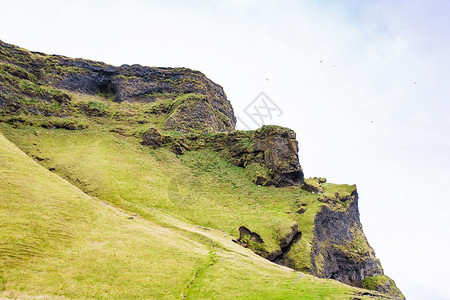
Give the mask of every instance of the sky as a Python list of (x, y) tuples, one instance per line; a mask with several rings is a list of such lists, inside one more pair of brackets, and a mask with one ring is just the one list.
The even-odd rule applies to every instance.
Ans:
[[(366, 235), (382, 264), (386, 274), (393, 278), (408, 299), (450, 299), (449, 275), (450, 261), (447, 257), (450, 246), (449, 196), (450, 192), (450, 83), (450, 1), (444, 0), (346, 0), (264, 1), (248, 0), (212, 1), (77, 0), (10, 1), (0, 0), (0, 39), (33, 51), (99, 60), (113, 65), (130, 64), (170, 67), (186, 67), (198, 70), (223, 87), (234, 108), (239, 129), (255, 129), (262, 124), (275, 124), (292, 128), (297, 134), (300, 161), (307, 177), (326, 177), (329, 182), (354, 184), (358, 187), (361, 219)], [(265, 117), (252, 115), (256, 109), (265, 113)]]

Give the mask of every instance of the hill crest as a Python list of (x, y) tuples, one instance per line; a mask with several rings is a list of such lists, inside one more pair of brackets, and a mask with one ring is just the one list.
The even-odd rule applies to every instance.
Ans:
[(384, 275), (380, 264), (363, 233), (358, 210), (358, 197), (355, 186), (330, 184), (323, 178), (304, 179), (298, 156), (298, 147), (293, 130), (277, 126), (266, 126), (255, 131), (234, 131), (235, 119), (232, 108), (221, 87), (199, 72), (180, 68), (151, 68), (134, 65), (115, 67), (101, 63), (33, 52), (0, 42), (0, 130), (12, 141), (44, 167), (77, 186), (84, 192), (125, 210), (150, 219), (163, 212), (191, 223), (219, 230), (233, 237), (236, 242), (273, 261), (321, 277), (335, 279), (351, 285), (373, 289), (399, 297), (403, 297), (393, 281)]

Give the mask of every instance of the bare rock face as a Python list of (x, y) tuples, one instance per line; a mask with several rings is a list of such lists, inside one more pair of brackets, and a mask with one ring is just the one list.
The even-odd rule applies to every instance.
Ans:
[[(311, 274), (321, 277), (334, 279), (347, 284), (359, 287), (363, 287), (366, 281), (381, 275), (385, 277), (382, 266), (373, 249), (369, 244), (364, 234), (360, 221), (358, 205), (358, 196), (356, 188), (350, 195), (344, 198), (335, 200), (347, 203), (347, 208), (343, 210), (333, 208), (333, 201), (322, 207), (315, 217), (314, 236), (315, 236), (311, 254), (312, 267)], [(403, 299), (403, 295), (396, 287), (389, 290), (380, 285), (374, 289)]]
[(299, 163), (298, 154), (298, 143), (296, 140), (296, 135), (294, 131), (280, 126), (264, 126), (255, 132), (254, 147), (254, 152), (263, 154), (259, 160), (261, 163), (269, 169), (269, 176), (268, 183), (278, 186), (291, 185), (302, 183), (304, 177), (302, 169)]
[(348, 205), (347, 209), (342, 211), (334, 209), (324, 205), (315, 218), (315, 225), (314, 229), (315, 237), (312, 260), (313, 266), (312, 273), (325, 278), (332, 278), (351, 285), (361, 286), (364, 278), (378, 275), (384, 273), (379, 261), (375, 256), (374, 250), (369, 245), (362, 231), (362, 226), (359, 219), (358, 200), (358, 196), (355, 189), (348, 201)]
[(176, 105), (171, 113), (165, 126), (166, 130), (180, 131), (185, 133), (197, 130), (209, 133), (214, 132), (226, 132), (234, 130), (236, 121), (233, 110), (221, 86), (217, 85), (200, 72), (184, 68), (154, 68), (137, 65), (116, 67), (105, 65), (93, 64), (89, 62), (61, 58), (59, 62), (64, 66), (82, 68), (84, 72), (67, 74), (60, 80), (54, 83), (58, 87), (93, 94), (102, 93), (107, 96), (113, 97), (116, 102), (128, 101), (153, 102), (158, 94), (186, 95), (192, 94)]

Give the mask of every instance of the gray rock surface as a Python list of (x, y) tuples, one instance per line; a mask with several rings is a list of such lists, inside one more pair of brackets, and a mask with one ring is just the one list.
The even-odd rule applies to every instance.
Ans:
[[(175, 96), (190, 94), (195, 94), (201, 97), (190, 97), (186, 103), (180, 103), (180, 110), (184, 110), (185, 114), (180, 115), (178, 109), (174, 111), (175, 115), (170, 117), (165, 129), (186, 132), (197, 129), (207, 132), (228, 132), (234, 130), (236, 121), (232, 107), (221, 86), (213, 82), (200, 72), (184, 68), (168, 68), (146, 67), (139, 65), (124, 65), (117, 67), (100, 62), (82, 59), (74, 59), (62, 56), (31, 52), (0, 41), (0, 62), (14, 65), (10, 72), (15, 72), (14, 77), (30, 77), (39, 87), (42, 83), (53, 88), (95, 95), (101, 95), (117, 102), (142, 102), (147, 103), (155, 101), (156, 97), (162, 94)], [(9, 105), (12, 110), (18, 101), (12, 101), (14, 97), (23, 92), (19, 87), (10, 89), (16, 83), (12, 82), (8, 85), (0, 84), (0, 106), (4, 107)], [(39, 95), (30, 95), (44, 100), (54, 99), (62, 102), (67, 95), (63, 93), (39, 93)], [(197, 108), (205, 112), (200, 113)], [(19, 73), (22, 68), (23, 72)]]
[(344, 283), (356, 286), (362, 286), (363, 280), (367, 277), (383, 274), (383, 270), (379, 261), (375, 256), (374, 250), (369, 245), (363, 233), (359, 215), (357, 190), (352, 193), (351, 199), (348, 199), (348, 208), (342, 211), (334, 209), (324, 205), (315, 218), (315, 224), (314, 231), (315, 237), (311, 255), (312, 265), (312, 274), (322, 277), (335, 279)]

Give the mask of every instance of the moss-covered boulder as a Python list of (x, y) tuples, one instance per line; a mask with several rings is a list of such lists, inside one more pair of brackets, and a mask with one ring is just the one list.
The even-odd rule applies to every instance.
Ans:
[(159, 148), (163, 146), (163, 141), (161, 133), (156, 129), (152, 128), (142, 134), (142, 140), (141, 144), (144, 145), (149, 146), (149, 147), (154, 149)]
[(312, 193), (323, 193), (323, 188), (321, 184), (326, 182), (326, 179), (324, 178), (318, 178), (317, 177), (313, 178), (305, 179), (303, 185), (302, 184), (302, 189)]

